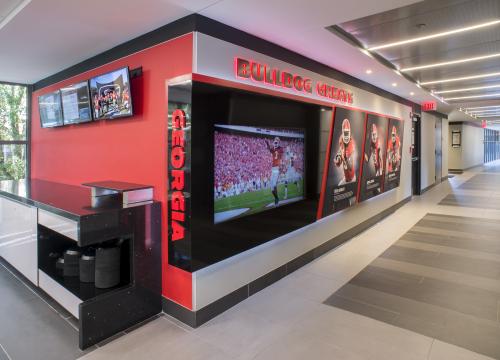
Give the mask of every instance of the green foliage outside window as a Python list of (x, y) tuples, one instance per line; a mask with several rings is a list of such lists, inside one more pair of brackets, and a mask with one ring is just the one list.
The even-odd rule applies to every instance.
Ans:
[(4, 84), (0, 84), (0, 176), (0, 180), (11, 179), (21, 179), (26, 177), (26, 143), (8, 143), (11, 141), (26, 141), (27, 111), (27, 89), (23, 86)]

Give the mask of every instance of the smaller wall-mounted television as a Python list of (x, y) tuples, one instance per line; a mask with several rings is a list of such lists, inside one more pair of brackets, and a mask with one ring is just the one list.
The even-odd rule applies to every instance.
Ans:
[(130, 81), (129, 71), (128, 66), (90, 79), (90, 91), (93, 115), (94, 120), (110, 119), (115, 118), (132, 116), (133, 114)]
[(272, 128), (216, 124), (214, 134), (215, 163), (214, 168), (214, 224), (268, 210), (304, 199), (305, 141), (305, 131), (300, 129)]
[(58, 127), (63, 125), (63, 118), (61, 102), (61, 97), (59, 89), (58, 91), (40, 96), (38, 97), (40, 118), (42, 128)]
[(88, 82), (86, 81), (80, 83), (68, 86), (61, 89), (61, 97), (64, 122), (65, 125), (82, 123), (92, 121), (92, 119)]

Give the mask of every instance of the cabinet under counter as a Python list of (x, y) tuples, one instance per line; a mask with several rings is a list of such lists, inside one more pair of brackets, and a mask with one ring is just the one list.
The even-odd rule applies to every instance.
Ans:
[[(146, 202), (130, 207), (115, 204), (98, 208), (92, 207), (89, 188), (55, 183), (42, 180), (33, 180), (28, 182), (0, 182), (0, 203), (14, 203), (24, 209), (31, 209), (32, 215), (31, 219), (20, 220), (27, 232), (24, 236), (29, 236), (32, 255), (28, 261), (37, 285), (79, 320), (80, 348), (84, 349), (155, 315), (161, 312), (161, 204), (153, 201)], [(103, 289), (97, 288), (93, 283), (81, 283), (77, 277), (67, 277), (55, 268), (56, 257), (61, 257), (66, 249), (74, 248), (82, 250), (106, 246), (113, 242), (120, 243), (120, 271), (119, 280), (115, 286)], [(17, 256), (12, 260), (1, 255), (2, 233), (0, 231), (0, 255), (19, 271), (22, 267), (15, 265)], [(16, 227), (11, 217), (2, 217), (2, 209), (0, 205), (0, 220), (4, 218), (12, 228)]]

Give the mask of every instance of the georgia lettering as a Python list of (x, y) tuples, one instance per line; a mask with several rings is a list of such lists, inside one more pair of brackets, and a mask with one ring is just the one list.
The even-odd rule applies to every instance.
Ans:
[(185, 219), (185, 199), (184, 195), (185, 183), (185, 173), (184, 168), (186, 159), (185, 146), (185, 134), (184, 130), (186, 126), (186, 117), (184, 111), (178, 109), (173, 112), (172, 117), (171, 150), (170, 162), (172, 169), (170, 179), (170, 189), (171, 193), (170, 202), (170, 217), (172, 233), (171, 240), (176, 241), (184, 239), (185, 229), (184, 225)]

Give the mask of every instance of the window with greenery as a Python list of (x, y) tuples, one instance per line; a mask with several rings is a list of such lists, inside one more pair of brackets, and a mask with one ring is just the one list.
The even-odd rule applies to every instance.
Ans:
[(28, 91), (26, 86), (0, 83), (0, 180), (21, 179), (26, 178), (27, 174), (28, 131), (27, 127), (28, 105)]

